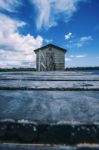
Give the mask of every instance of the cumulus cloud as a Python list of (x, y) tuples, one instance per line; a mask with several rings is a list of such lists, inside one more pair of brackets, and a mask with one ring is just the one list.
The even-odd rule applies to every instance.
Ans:
[(10, 18), (0, 14), (0, 67), (2, 67), (9, 66), (7, 67), (14, 66), (29, 66), (31, 67), (35, 61), (35, 53), (34, 55), (33, 50), (37, 48), (42, 46), (43, 40), (43, 38), (39, 35), (35, 38), (31, 35), (30, 34), (26, 35), (22, 35), (18, 32), (18, 28), (21, 27), (22, 27), (26, 24), (23, 22), (21, 22), (13, 20)]
[(92, 36), (83, 36), (83, 38), (82, 36), (76, 44), (74, 44), (78, 47), (81, 47), (86, 43), (89, 41), (92, 41), (93, 40)]
[(65, 35), (65, 40), (68, 40), (72, 38), (72, 33), (70, 31), (69, 33)]
[(62, 19), (66, 22), (69, 22), (73, 14), (73, 13), (77, 11), (77, 7), (78, 3), (82, 1), (82, 2), (85, 2), (86, 0), (83, 1), (84, 0), (30, 0), (33, 4), (34, 5), (35, 5), (37, 13), (37, 20), (36, 24), (38, 29), (41, 29), (42, 27), (47, 28), (49, 28), (58, 24), (58, 21), (61, 19), (59, 18), (64, 18)]

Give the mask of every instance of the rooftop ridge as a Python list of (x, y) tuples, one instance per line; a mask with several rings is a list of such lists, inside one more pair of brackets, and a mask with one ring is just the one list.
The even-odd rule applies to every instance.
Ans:
[(48, 47), (53, 47), (61, 50), (65, 52), (67, 52), (67, 49), (63, 48), (51, 43), (50, 43), (46, 45), (34, 50), (35, 53), (40, 50)]

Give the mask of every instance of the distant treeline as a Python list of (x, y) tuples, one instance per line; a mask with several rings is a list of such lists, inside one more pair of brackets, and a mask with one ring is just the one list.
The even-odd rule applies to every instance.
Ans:
[(5, 71), (3, 72), (8, 71), (36, 71), (36, 68), (0, 68), (0, 72), (2, 72)]
[[(0, 72), (14, 71), (36, 71), (36, 68), (0, 68)], [(99, 70), (99, 67), (70, 67), (72, 68), (67, 68), (64, 70), (69, 71), (80, 71), (83, 70), (81, 71), (86, 70)]]
[(64, 70), (69, 71), (80, 71), (83, 70), (81, 71), (86, 70), (99, 70), (99, 67), (70, 67), (72, 68), (67, 68)]

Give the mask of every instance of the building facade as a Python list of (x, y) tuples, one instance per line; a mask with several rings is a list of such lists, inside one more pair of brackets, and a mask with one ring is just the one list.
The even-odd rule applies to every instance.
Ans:
[(65, 56), (66, 50), (57, 46), (52, 44), (49, 44), (45, 46), (35, 50), (34, 51), (36, 54), (36, 65), (37, 71), (51, 71), (60, 70), (64, 70), (65, 68)]

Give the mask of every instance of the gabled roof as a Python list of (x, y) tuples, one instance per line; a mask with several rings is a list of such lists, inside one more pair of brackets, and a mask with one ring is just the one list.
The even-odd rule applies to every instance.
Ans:
[(46, 45), (42, 47), (35, 50), (34, 51), (35, 53), (40, 50), (47, 48), (52, 47), (56, 48), (65, 52), (68, 50), (65, 49), (60, 47), (53, 44), (49, 44), (47, 45)]

